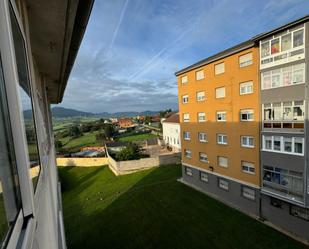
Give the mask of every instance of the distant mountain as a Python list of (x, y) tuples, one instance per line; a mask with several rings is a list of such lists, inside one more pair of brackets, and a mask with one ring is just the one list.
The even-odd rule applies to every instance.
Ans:
[[(141, 116), (148, 116), (155, 115), (159, 113), (158, 111), (153, 111), (133, 112), (119, 112), (111, 113), (105, 112), (99, 113), (85, 112), (73, 109), (66, 108), (62, 107), (54, 107), (50, 110), (52, 111), (53, 118), (60, 118), (81, 117), (100, 117), (105, 118), (118, 117), (116, 118), (123, 117), (132, 117), (140, 115)], [(32, 114), (32, 110), (27, 110), (25, 111), (24, 112), (24, 117), (27, 119), (31, 118)]]

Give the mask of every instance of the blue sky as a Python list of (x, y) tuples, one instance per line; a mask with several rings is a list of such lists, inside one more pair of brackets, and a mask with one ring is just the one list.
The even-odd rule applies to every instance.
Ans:
[(303, 0), (141, 0), (96, 0), (88, 26), (66, 89), (64, 99), (61, 106), (85, 111), (102, 112), (157, 110), (168, 108), (178, 109), (175, 71), (187, 66), (261, 33), (272, 29), (303, 16), (309, 14), (309, 0)]

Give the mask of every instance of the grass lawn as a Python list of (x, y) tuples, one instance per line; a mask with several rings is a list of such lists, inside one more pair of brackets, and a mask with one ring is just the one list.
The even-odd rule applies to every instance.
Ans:
[(119, 141), (126, 142), (130, 142), (146, 140), (150, 138), (156, 137), (156, 135), (149, 133), (145, 134), (140, 134), (128, 136), (122, 137), (117, 140)]
[(71, 137), (66, 137), (60, 140), (63, 144), (64, 145), (63, 147), (64, 149), (73, 150), (77, 148), (79, 151), (80, 147), (87, 146), (99, 146), (102, 144), (98, 141), (96, 141), (96, 134), (99, 132), (90, 132), (88, 133), (84, 133), (83, 136), (76, 138), (72, 139)]
[(276, 249), (297, 249), (306, 247), (295, 241), (234, 209), (230, 208), (215, 200), (176, 181), (181, 176), (181, 170), (179, 166), (167, 166), (123, 176), (117, 177), (106, 167), (80, 168), (76, 167), (64, 167), (59, 169), (63, 192), (63, 207), (67, 244), (69, 249), (105, 249), (135, 249), (139, 248), (144, 249), (196, 249), (204, 248), (215, 249)]

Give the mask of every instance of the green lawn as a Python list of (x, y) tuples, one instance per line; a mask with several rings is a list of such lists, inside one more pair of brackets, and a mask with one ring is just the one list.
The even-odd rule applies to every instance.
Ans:
[(128, 136), (122, 137), (117, 140), (119, 141), (126, 142), (130, 142), (146, 140), (150, 138), (156, 137), (157, 136), (150, 133), (146, 133), (148, 134), (140, 134)]
[(64, 149), (71, 150), (73, 151), (77, 149), (79, 152), (80, 147), (87, 146), (99, 146), (102, 144), (98, 141), (96, 141), (96, 134), (99, 132), (91, 132), (87, 133), (84, 133), (83, 136), (76, 138), (66, 137), (59, 140), (62, 142), (63, 146)]
[(202, 248), (219, 249), (297, 249), (306, 247), (299, 243), (234, 209), (230, 208), (215, 200), (176, 181), (181, 176), (181, 170), (179, 166), (166, 166), (124, 176), (117, 177), (106, 167), (95, 167), (89, 168), (67, 167), (59, 169), (63, 192), (63, 202), (65, 229), (68, 248), (75, 249), (105, 249), (139, 249), (181, 249), (197, 249)]

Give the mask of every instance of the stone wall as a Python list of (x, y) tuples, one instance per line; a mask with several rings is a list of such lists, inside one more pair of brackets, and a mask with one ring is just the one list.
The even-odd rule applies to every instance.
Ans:
[(87, 167), (98, 166), (107, 165), (108, 163), (108, 158), (106, 157), (99, 157), (97, 158), (57, 158), (57, 165), (60, 166), (72, 166)]

